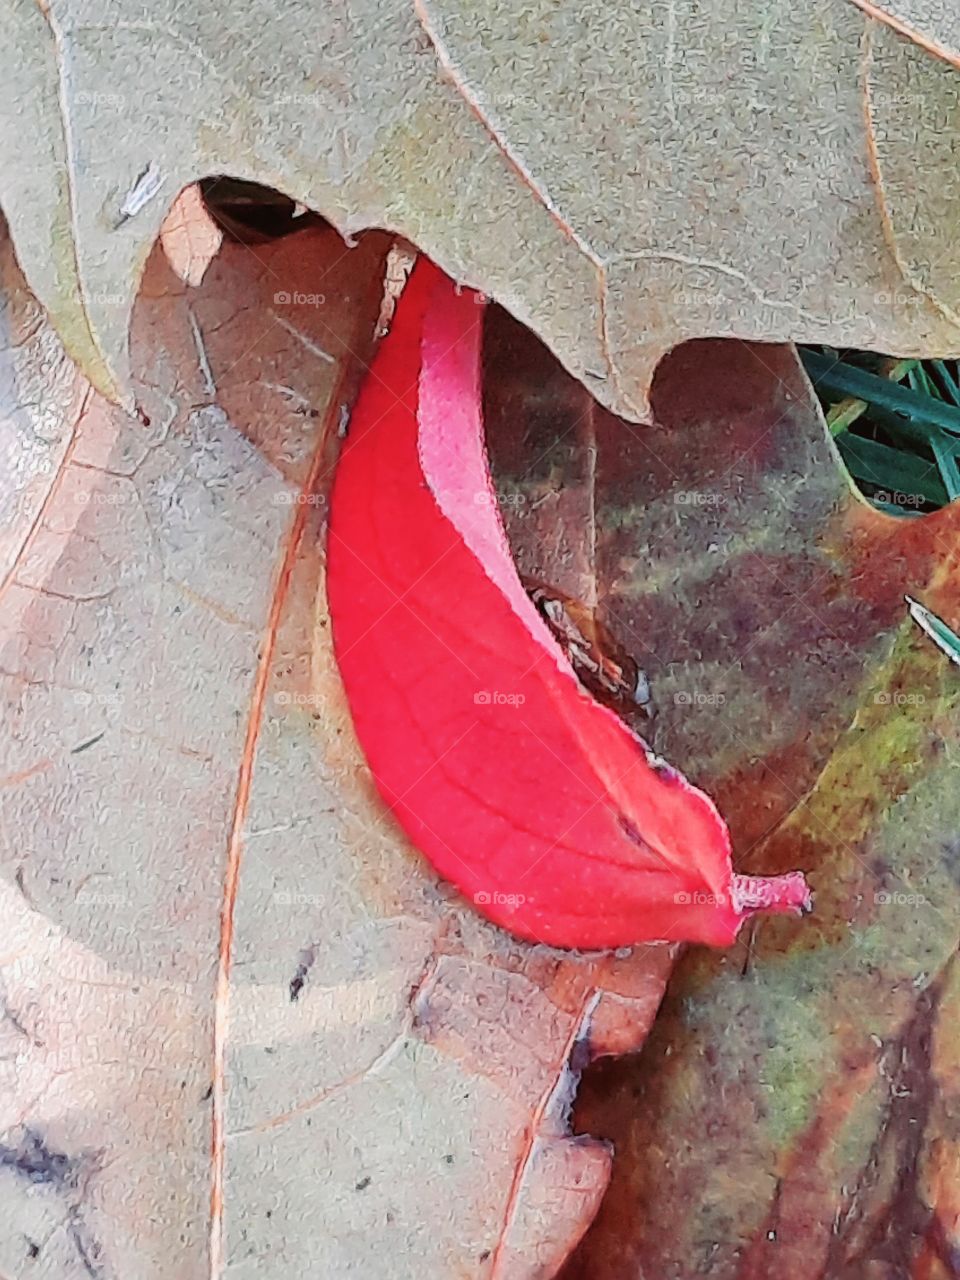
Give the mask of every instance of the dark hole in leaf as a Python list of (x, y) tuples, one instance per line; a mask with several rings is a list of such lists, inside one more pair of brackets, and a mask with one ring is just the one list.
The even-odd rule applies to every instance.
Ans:
[(255, 243), (280, 238), (312, 226), (326, 226), (326, 220), (275, 189), (223, 175), (203, 178), (199, 184), (204, 203), (210, 214), (228, 237), (244, 243)]

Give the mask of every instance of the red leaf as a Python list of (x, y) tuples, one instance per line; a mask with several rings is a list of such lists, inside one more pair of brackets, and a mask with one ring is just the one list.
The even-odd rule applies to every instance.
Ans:
[(415, 269), (357, 402), (335, 480), (331, 507), (328, 582), (335, 647), (356, 730), (381, 794), (401, 825), (442, 876), (454, 882), (489, 919), (522, 936), (564, 947), (614, 947), (654, 939), (731, 944), (744, 920), (758, 909), (797, 911), (810, 903), (801, 873), (766, 880), (732, 875), (728, 831), (710, 799), (647, 749), (617, 716), (587, 694), (522, 588), (506, 542), (486, 461), (480, 407), (481, 300), (422, 259)]

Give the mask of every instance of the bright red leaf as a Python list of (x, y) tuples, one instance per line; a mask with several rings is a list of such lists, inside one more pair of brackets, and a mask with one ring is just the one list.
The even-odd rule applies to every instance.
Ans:
[(480, 366), (483, 302), (422, 259), (415, 269), (358, 400), (335, 480), (331, 508), (328, 582), (335, 647), (358, 736), (382, 796), (402, 826), (442, 876), (454, 882), (489, 919), (522, 936), (564, 947), (614, 947), (655, 939), (730, 944), (744, 921), (757, 910), (797, 911), (810, 903), (802, 874), (763, 879), (732, 874), (728, 831), (711, 800), (651, 752), (618, 717), (587, 694), (523, 589), (509, 552), (485, 456), (480, 405)]

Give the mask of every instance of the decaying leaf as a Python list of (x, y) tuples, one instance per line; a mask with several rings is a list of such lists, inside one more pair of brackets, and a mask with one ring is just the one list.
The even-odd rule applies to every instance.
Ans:
[[(715, 796), (730, 826), (738, 869), (807, 867), (817, 909), (805, 922), (762, 921), (723, 959), (692, 952), (683, 960), (640, 1058), (603, 1066), (582, 1085), (577, 1127), (616, 1141), (613, 1180), (597, 1221), (564, 1275), (569, 1280), (620, 1280), (705, 1274), (725, 1280), (876, 1275), (946, 1280), (957, 1272), (956, 950), (959, 709), (956, 668), (912, 621), (902, 599), (908, 590), (954, 628), (960, 620), (958, 505), (917, 520), (876, 513), (854, 492), (841, 472), (801, 368), (788, 348), (697, 342), (671, 355), (654, 384), (655, 429), (635, 428), (600, 412), (595, 420), (598, 615), (643, 665), (651, 682), (654, 744)], [(493, 323), (503, 382), (538, 386), (537, 428), (518, 440), (501, 391), (491, 389), (487, 421), (497, 490), (517, 497), (503, 506), (522, 572), (541, 575), (544, 536), (524, 531), (550, 491), (562, 490), (570, 453), (575, 484), (583, 470), (571, 442), (583, 392), (518, 327), (501, 315)]]
[(648, 386), (661, 355), (686, 338), (708, 335), (832, 342), (911, 354), (960, 352), (960, 279), (956, 150), (960, 121), (957, 69), (929, 51), (953, 48), (944, 7), (911, 0), (861, 10), (847, 0), (820, 0), (805, 6), (750, 0), (731, 13), (693, 0), (618, 9), (599, 3), (527, 3), (520, 21), (506, 21), (488, 6), (453, 0), (287, 9), (279, 22), (266, 0), (238, 0), (227, 13), (211, 3), (153, 5), (148, 16), (126, 2), (5, 0), (6, 72), (0, 80), (0, 195), (26, 275), (71, 351), (108, 395), (126, 384), (128, 320), (140, 273), (169, 206), (183, 186), (224, 172), (267, 184), (328, 217), (347, 234), (375, 225), (403, 233), (453, 276), (494, 297), (536, 331), (603, 403), (634, 419), (648, 416)]
[(637, 1048), (660, 1000), (672, 947), (637, 948), (631, 956), (574, 956), (515, 942), (451, 898), (381, 809), (353, 735), (333, 657), (324, 587), (324, 519), (338, 426), (379, 315), (386, 238), (373, 236), (348, 250), (334, 232), (310, 230), (255, 249), (226, 243), (195, 290), (178, 281), (159, 251), (151, 260), (133, 322), (135, 389), (150, 425), (106, 404), (71, 368), (6, 253), (4, 398), (2, 696), (2, 1104), (0, 1116), (0, 1273), (24, 1275), (38, 1258), (51, 1275), (179, 1277), (385, 1274), (395, 1277), (533, 1277), (554, 1272), (594, 1214), (609, 1175), (609, 1148), (566, 1132), (575, 1077), (590, 1055)]

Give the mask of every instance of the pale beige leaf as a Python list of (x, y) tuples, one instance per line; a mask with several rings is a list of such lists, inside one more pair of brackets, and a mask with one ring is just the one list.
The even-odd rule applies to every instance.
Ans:
[(6, 579), (0, 636), (0, 745), (2, 1088), (0, 1095), (0, 1275), (29, 1275), (35, 1246), (46, 1276), (200, 1280), (234, 1277), (534, 1278), (554, 1271), (592, 1219), (610, 1172), (607, 1147), (568, 1135), (567, 1114), (580, 1068), (592, 1054), (638, 1048), (656, 1010), (674, 950), (638, 947), (632, 956), (574, 956), (516, 942), (478, 918), (433, 876), (383, 813), (354, 739), (330, 645), (323, 581), (325, 501), (340, 423), (372, 341), (382, 299), (387, 237), (367, 236), (352, 250), (329, 228), (255, 247), (226, 243), (195, 290), (178, 281), (159, 249), (148, 266), (132, 329), (134, 384), (148, 425), (82, 386), (6, 256), (8, 360), (3, 370), (4, 448), (17, 465), (2, 472)]
[(748, 0), (735, 11), (690, 0), (656, 0), (634, 7), (528, 0), (508, 18), (475, 0), (360, 0), (350, 7), (288, 8), (279, 22), (267, 0), (240, 0), (229, 7), (161, 0), (146, 14), (126, 0), (67, 0), (38, 10), (32, 0), (3, 0), (8, 69), (0, 81), (0, 194), (28, 278), (72, 351), (108, 395), (127, 380), (127, 323), (142, 267), (170, 204), (183, 187), (206, 175), (233, 174), (279, 188), (349, 233), (373, 225), (398, 231), (435, 258), (448, 272), (494, 297), (539, 334), (600, 401), (630, 418), (646, 417), (651, 374), (663, 353), (684, 339), (707, 335), (836, 343), (913, 354), (960, 353), (960, 280), (943, 248), (957, 242), (960, 183), (951, 155), (960, 127), (956, 70), (935, 55), (952, 37), (943, 6), (922, 0), (873, 7), (881, 22), (846, 0), (814, 0), (809, 6)]
[(879, 3), (869, 0), (853, 0), (863, 11), (919, 44), (922, 48), (960, 66), (960, 44), (958, 40), (957, 17), (955, 6), (948, 0), (886, 0)]
[(160, 242), (169, 263), (175, 274), (186, 283), (195, 287), (201, 283), (206, 270), (222, 243), (223, 233), (205, 208), (198, 184), (191, 184), (183, 190), (175, 200), (160, 229)]

